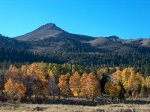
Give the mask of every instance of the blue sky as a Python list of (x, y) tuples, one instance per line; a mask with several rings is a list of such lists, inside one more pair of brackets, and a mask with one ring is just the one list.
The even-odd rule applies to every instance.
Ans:
[(150, 37), (150, 0), (0, 0), (0, 34), (11, 37), (13, 37), (21, 35), (31, 31), (46, 23), (54, 23), (58, 26), (67, 31), (72, 33), (88, 35), (93, 36), (105, 36), (116, 35), (122, 38), (139, 38), (143, 37), (148, 38)]

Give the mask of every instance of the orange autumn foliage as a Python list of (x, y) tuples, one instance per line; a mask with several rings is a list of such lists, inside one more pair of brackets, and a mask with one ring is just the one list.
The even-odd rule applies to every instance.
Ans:
[(67, 96), (69, 93), (69, 88), (68, 79), (68, 75), (66, 74), (67, 75), (62, 75), (60, 76), (58, 86), (63, 96)]
[(80, 87), (81, 89), (80, 96), (85, 97), (83, 96), (87, 97), (87, 81), (86, 81), (88, 74), (86, 74), (84, 73), (81, 78), (80, 81)]
[(91, 73), (87, 76), (86, 83), (86, 88), (87, 96), (93, 98), (94, 99), (98, 96), (100, 95), (100, 87), (99, 80)]
[(12, 78), (11, 80), (10, 78), (5, 85), (4, 88), (4, 93), (12, 100), (21, 100), (21, 98), (25, 95), (26, 91), (26, 89), (23, 84), (21, 84), (13, 82)]
[(20, 70), (17, 66), (13, 65), (10, 65), (6, 78), (8, 80), (10, 78), (14, 81), (20, 83), (22, 82), (21, 77), (22, 79), (22, 75)]
[(46, 77), (45, 72), (41, 66), (37, 63), (32, 63), (34, 64), (31, 64), (27, 70), (27, 74), (31, 77), (32, 77), (32, 85), (31, 86), (33, 94), (37, 97), (42, 96), (44, 96), (48, 94), (48, 81), (45, 77), (45, 75)]
[(75, 96), (79, 96), (80, 94), (81, 89), (80, 86), (80, 78), (81, 78), (78, 72), (76, 72), (73, 74), (74, 75), (70, 77), (69, 83), (70, 89), (73, 95)]
[(20, 71), (18, 67), (11, 65), (10, 64), (9, 71), (9, 72), (13, 74), (18, 75), (20, 74)]
[(24, 74), (28, 73), (27, 72), (27, 65), (22, 65), (21, 68), (21, 72)]

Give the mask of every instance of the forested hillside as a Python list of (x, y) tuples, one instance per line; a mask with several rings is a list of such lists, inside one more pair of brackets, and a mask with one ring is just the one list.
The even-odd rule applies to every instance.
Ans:
[(14, 64), (18, 63), (19, 64), (37, 62), (42, 62), (40, 61), (59, 64), (69, 63), (72, 64), (77, 64), (83, 66), (92, 66), (115, 67), (115, 66), (122, 67), (127, 67), (131, 66), (138, 70), (142, 74), (146, 75), (150, 73), (150, 46), (149, 48), (150, 43), (150, 39), (122, 39), (116, 36), (104, 37), (94, 37), (82, 35), (73, 34), (66, 31), (65, 31), (54, 24), (53, 23), (49, 23), (49, 24), (44, 25), (33, 31), (29, 33), (14, 38), (10, 38), (0, 35), (0, 62), (1, 68), (8, 68), (8, 67), (11, 63)]

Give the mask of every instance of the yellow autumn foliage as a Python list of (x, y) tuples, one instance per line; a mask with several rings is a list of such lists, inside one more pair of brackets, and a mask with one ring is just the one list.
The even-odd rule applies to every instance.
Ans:
[(76, 72), (73, 74), (74, 75), (70, 77), (69, 83), (70, 89), (73, 95), (75, 96), (79, 96), (80, 94), (81, 89), (80, 88), (80, 78), (81, 78), (78, 72)]
[(67, 96), (69, 93), (69, 88), (68, 79), (68, 75), (66, 74), (67, 75), (62, 75), (60, 76), (58, 86), (63, 96)]
[(114, 97), (118, 97), (120, 93), (121, 88), (120, 87), (118, 84), (115, 84), (107, 82), (105, 86), (105, 90), (110, 96)]

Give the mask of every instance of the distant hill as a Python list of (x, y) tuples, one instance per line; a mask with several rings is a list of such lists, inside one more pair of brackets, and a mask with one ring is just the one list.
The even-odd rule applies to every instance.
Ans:
[(125, 43), (137, 46), (146, 47), (150, 47), (150, 39), (146, 39), (143, 38), (139, 39), (130, 39), (125, 41), (124, 43)]

